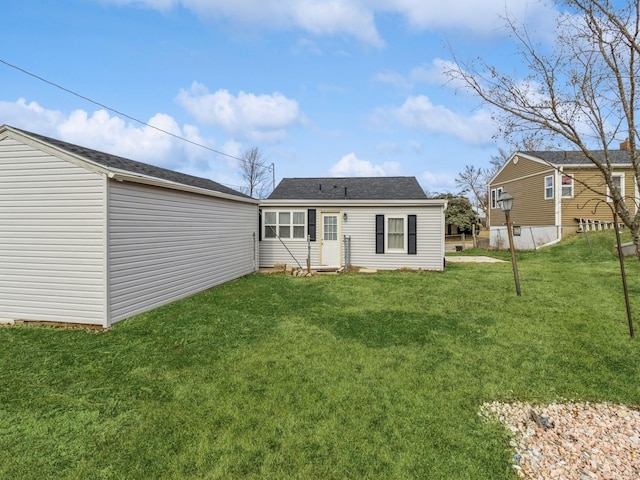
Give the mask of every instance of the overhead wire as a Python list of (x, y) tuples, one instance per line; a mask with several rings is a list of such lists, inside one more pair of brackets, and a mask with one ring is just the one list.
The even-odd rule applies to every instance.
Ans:
[(212, 148), (168, 131), (153, 125), (99, 102), (56, 83), (16, 65), (8, 62), (0, 58), (0, 63), (41, 81), (70, 94), (126, 118), (140, 124), (183, 141), (210, 151), (214, 153), (228, 157), (237, 160), (243, 160), (235, 156)]

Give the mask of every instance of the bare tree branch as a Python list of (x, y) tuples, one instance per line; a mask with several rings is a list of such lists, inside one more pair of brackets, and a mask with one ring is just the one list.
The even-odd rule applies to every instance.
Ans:
[(603, 177), (621, 220), (631, 230), (639, 260), (640, 256), (640, 209), (635, 208), (635, 202), (626, 202), (614, 179), (610, 152), (615, 142), (628, 138), (630, 159), (636, 184), (640, 184), (640, 167), (637, 147), (638, 133), (635, 116), (638, 106), (637, 88), (640, 81), (640, 0), (555, 0), (561, 11), (558, 20), (553, 46), (536, 43), (524, 27), (508, 16), (506, 22), (527, 69), (527, 75), (519, 79), (512, 73), (504, 73), (481, 59), (465, 62), (454, 56), (456, 67), (448, 72), (450, 79), (462, 84), (495, 110), (494, 118), (498, 121), (503, 138), (515, 143), (524, 139), (543, 139), (565, 149), (572, 148), (581, 152), (597, 169)]
[(245, 191), (250, 196), (256, 198), (264, 198), (269, 189), (268, 177), (269, 167), (266, 163), (264, 158), (258, 147), (253, 147), (248, 149), (242, 154), (240, 163), (241, 173)]

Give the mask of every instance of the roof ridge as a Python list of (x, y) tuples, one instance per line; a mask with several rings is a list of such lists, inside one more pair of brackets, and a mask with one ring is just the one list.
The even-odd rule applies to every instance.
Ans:
[(0, 129), (5, 127), (60, 149), (70, 154), (79, 156), (87, 161), (98, 164), (110, 170), (120, 170), (132, 173), (174, 182), (180, 184), (247, 198), (250, 197), (234, 189), (225, 186), (213, 180), (161, 167), (120, 156), (58, 139), (4, 124)]

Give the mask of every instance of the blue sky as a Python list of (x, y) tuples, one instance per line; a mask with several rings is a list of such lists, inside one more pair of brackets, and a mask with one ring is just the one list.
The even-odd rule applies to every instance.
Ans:
[[(493, 138), (496, 130), (489, 112), (478, 100), (446, 82), (443, 73), (452, 60), (451, 49), (462, 59), (478, 57), (507, 68), (517, 64), (503, 19), (506, 12), (528, 25), (542, 39), (553, 27), (554, 10), (535, 0), (458, 0), (454, 2), (419, 0), (67, 0), (62, 2), (24, 0), (4, 4), (0, 27), (0, 122), (121, 156), (209, 178), (230, 186), (242, 186), (236, 158), (247, 148), (257, 146), (268, 163), (275, 165), (276, 181), (284, 177), (414, 175), (426, 191), (457, 191), (453, 179), (468, 164), (485, 167), (500, 148), (510, 149)], [(14, 68), (17, 67), (112, 109), (106, 109)], [(174, 137), (136, 122), (131, 117), (170, 132)], [(175, 138), (184, 137), (209, 149)]]

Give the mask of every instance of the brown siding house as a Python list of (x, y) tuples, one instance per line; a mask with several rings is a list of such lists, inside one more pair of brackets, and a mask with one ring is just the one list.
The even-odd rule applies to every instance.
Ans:
[[(510, 218), (516, 227), (514, 241), (517, 248), (528, 249), (554, 243), (582, 228), (597, 229), (609, 228), (612, 224), (612, 213), (606, 204), (610, 199), (608, 189), (601, 173), (580, 151), (530, 151), (514, 153), (489, 182), (489, 204), (487, 224), (490, 230), (491, 247), (502, 248), (508, 246), (505, 217), (498, 203), (499, 196), (504, 190), (515, 198)], [(608, 155), (629, 207), (634, 212), (638, 203), (638, 192), (628, 150), (609, 150)], [(604, 159), (605, 152), (592, 152)]]

